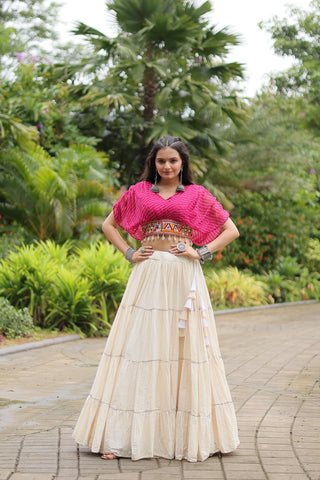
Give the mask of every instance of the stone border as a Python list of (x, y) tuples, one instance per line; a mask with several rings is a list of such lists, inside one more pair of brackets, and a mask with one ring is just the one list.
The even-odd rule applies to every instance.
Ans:
[(237, 313), (248, 311), (259, 310), (273, 308), (288, 307), (298, 305), (305, 305), (318, 303), (318, 301), (316, 300), (307, 300), (305, 301), (301, 301), (282, 303), (278, 303), (262, 305), (250, 307), (244, 307), (232, 309), (214, 311), (215, 316), (219, 315)]
[(1, 348), (0, 351), (0, 356), (4, 355), (11, 354), (43, 347), (71, 341), (77, 340), (81, 338), (77, 333), (73, 335), (68, 335), (63, 337), (59, 337), (48, 339), (32, 342), (22, 344), (14, 346)]

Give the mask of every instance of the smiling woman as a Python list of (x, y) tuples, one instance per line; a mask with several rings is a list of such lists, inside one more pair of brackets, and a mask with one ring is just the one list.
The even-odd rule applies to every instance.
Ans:
[[(218, 451), (225, 453), (233, 451), (239, 444), (236, 418), (220, 352), (211, 303), (199, 260), (212, 259), (212, 253), (224, 247), (240, 234), (228, 214), (217, 201), (204, 187), (193, 184), (188, 151), (180, 138), (168, 136), (158, 139), (146, 160), (142, 180), (125, 192), (103, 224), (103, 230), (107, 237), (134, 266), (105, 347), (91, 391), (84, 405), (74, 431), (74, 437), (77, 442), (89, 446), (92, 452), (102, 452), (102, 458), (108, 460), (117, 457), (129, 457), (134, 460), (156, 457), (186, 459), (191, 462), (202, 461)], [(120, 226), (143, 244), (136, 252), (126, 242), (117, 230)], [(198, 249), (193, 247), (193, 243), (202, 246)]]

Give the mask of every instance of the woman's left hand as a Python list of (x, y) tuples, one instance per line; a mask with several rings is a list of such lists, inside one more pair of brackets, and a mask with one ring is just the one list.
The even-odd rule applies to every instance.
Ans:
[(182, 252), (179, 251), (177, 247), (178, 244), (172, 244), (170, 250), (168, 252), (177, 256), (182, 256), (187, 257), (193, 259), (199, 260), (201, 258), (199, 254), (191, 245), (187, 244), (184, 245), (186, 245), (186, 249)]

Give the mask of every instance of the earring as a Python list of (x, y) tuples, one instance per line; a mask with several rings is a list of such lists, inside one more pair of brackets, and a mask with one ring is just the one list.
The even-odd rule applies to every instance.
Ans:
[(155, 178), (154, 183), (150, 189), (151, 191), (155, 193), (159, 193), (159, 188), (157, 184), (157, 169), (155, 173)]
[(177, 192), (184, 192), (185, 188), (182, 182), (182, 178), (183, 168), (182, 166), (180, 173), (180, 184), (177, 186), (176, 191)]

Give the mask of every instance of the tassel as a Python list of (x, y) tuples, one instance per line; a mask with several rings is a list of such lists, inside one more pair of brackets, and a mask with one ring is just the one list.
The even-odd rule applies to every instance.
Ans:
[(185, 329), (186, 327), (186, 320), (182, 319), (179, 319), (179, 328), (181, 329)]
[(186, 308), (190, 310), (192, 310), (192, 299), (190, 298), (188, 298), (184, 306)]
[(205, 345), (208, 346), (210, 345), (209, 338), (207, 337), (205, 337), (204, 341), (205, 339)]
[(206, 307), (202, 299), (203, 298), (200, 298), (200, 302), (201, 310), (204, 311), (206, 310)]
[(208, 323), (206, 318), (204, 316), (202, 319), (202, 324), (203, 328), (204, 328), (208, 327)]

